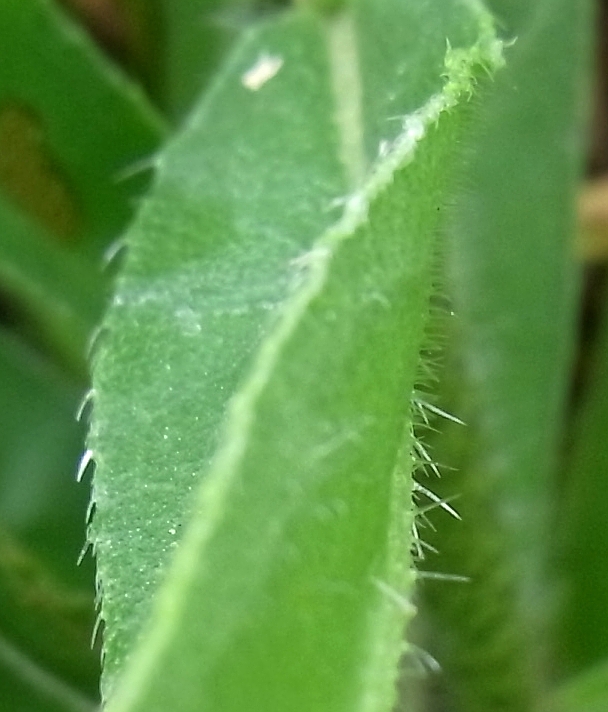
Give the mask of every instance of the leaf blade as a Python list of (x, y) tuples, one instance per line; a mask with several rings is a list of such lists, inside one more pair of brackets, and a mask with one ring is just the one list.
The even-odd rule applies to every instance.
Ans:
[[(232, 267), (231, 277), (220, 271), (221, 280), (216, 282), (218, 262), (205, 265), (208, 283), (225, 300), (226, 284), (232, 299), (241, 299), (248, 306), (244, 311), (247, 323), (236, 320), (230, 325), (225, 318), (228, 311), (224, 308), (220, 315), (225, 323), (216, 325), (208, 317), (205, 325), (207, 339), (214, 338), (212, 329), (223, 328), (223, 337), (227, 339), (233, 330), (239, 329), (241, 351), (248, 357), (231, 373), (223, 366), (210, 371), (226, 391), (222, 394), (221, 414), (227, 406), (229, 410), (229, 421), (237, 424), (237, 431), (250, 417), (245, 415), (243, 420), (234, 414), (239, 410), (238, 403), (250, 403), (241, 408), (248, 412), (260, 393), (260, 398), (266, 398), (267, 385), (270, 405), (264, 405), (264, 413), (279, 412), (280, 408), (290, 408), (289, 398), (285, 398), (290, 386), (282, 384), (283, 375), (288, 380), (291, 363), (311, 362), (311, 381), (302, 381), (299, 389), (303, 410), (314, 410), (314, 405), (307, 402), (306, 389), (310, 389), (311, 398), (317, 400), (327, 410), (326, 419), (327, 432), (323, 432), (323, 417), (317, 425), (310, 425), (310, 433), (301, 432), (296, 426), (297, 416), (279, 418), (275, 425), (286, 429), (286, 437), (277, 437), (289, 451), (289, 457), (294, 458), (292, 468), (297, 469), (296, 461), (300, 449), (298, 437), (310, 437), (305, 449), (327, 453), (327, 458), (338, 457), (337, 474), (333, 485), (328, 484), (330, 491), (321, 497), (319, 507), (323, 501), (341, 499), (337, 494), (331, 494), (332, 485), (339, 493), (340, 487), (348, 487), (344, 476), (344, 465), (339, 459), (343, 457), (342, 440), (349, 448), (358, 440), (357, 430), (371, 428), (367, 423), (351, 425), (352, 437), (347, 426), (345, 431), (340, 430), (339, 404), (333, 414), (331, 403), (334, 401), (318, 393), (319, 359), (327, 359), (334, 373), (340, 370), (340, 358), (354, 369), (355, 357), (364, 344), (356, 338), (356, 320), (352, 311), (358, 306), (368, 318), (367, 328), (374, 332), (368, 314), (382, 315), (384, 309), (399, 322), (406, 312), (410, 321), (399, 347), (386, 349), (386, 359), (390, 360), (390, 367), (377, 373), (373, 366), (361, 370), (361, 382), (354, 380), (351, 395), (345, 396), (346, 410), (352, 409), (352, 400), (358, 395), (364, 405), (366, 397), (369, 397), (373, 424), (382, 421), (377, 412), (382, 399), (374, 400), (373, 388), (367, 388), (374, 373), (383, 384), (382, 395), (388, 399), (391, 415), (384, 426), (391, 435), (374, 439), (372, 430), (365, 435), (366, 446), (361, 457), (365, 471), (371, 470), (369, 442), (385, 441), (380, 470), (383, 485), (377, 492), (377, 499), (370, 498), (371, 523), (365, 523), (370, 511), (366, 510), (364, 493), (359, 492), (359, 530), (367, 527), (374, 531), (374, 545), (366, 548), (363, 558), (355, 567), (356, 588), (366, 589), (354, 597), (357, 601), (338, 631), (339, 647), (350, 663), (350, 683), (354, 674), (353, 651), (347, 643), (351, 641), (348, 622), (357, 622), (352, 628), (358, 637), (357, 645), (352, 646), (358, 656), (362, 656), (361, 640), (367, 636), (363, 619), (368, 615), (375, 619), (377, 613), (382, 620), (377, 623), (386, 639), (391, 638), (392, 644), (384, 647), (382, 643), (374, 651), (372, 662), (377, 665), (375, 673), (371, 673), (374, 664), (363, 667), (383, 690), (376, 695), (373, 685), (363, 693), (363, 687), (357, 686), (359, 698), (365, 699), (370, 710), (380, 704), (390, 704), (397, 656), (400, 654), (401, 625), (393, 623), (398, 619), (411, 615), (411, 607), (404, 611), (395, 611), (394, 601), (389, 604), (371, 579), (371, 559), (381, 538), (388, 536), (385, 527), (379, 526), (379, 518), (387, 517), (391, 499), (388, 494), (394, 487), (400, 492), (400, 502), (406, 501), (405, 516), (395, 530), (402, 533), (395, 535), (402, 562), (406, 561), (409, 535), (408, 503), (411, 495), (410, 486), (394, 485), (393, 470), (400, 456), (400, 468), (409, 470), (411, 465), (409, 446), (401, 449), (402, 437), (408, 438), (409, 396), (413, 386), (431, 282), (431, 267), (434, 240), (431, 238), (441, 215), (437, 214), (449, 170), (441, 168), (444, 155), (452, 156), (454, 129), (447, 117), (441, 131), (431, 128), (442, 113), (455, 106), (473, 86), (472, 66), (476, 65), (481, 56), (491, 62), (497, 58), (490, 51), (490, 47), (495, 49), (493, 36), (483, 36), (486, 43), (481, 49), (475, 45), (465, 56), (445, 49), (445, 37), (438, 35), (433, 49), (440, 48), (442, 57), (451, 61), (458, 57), (458, 62), (453, 62), (445, 68), (448, 75), (445, 81), (437, 73), (436, 81), (437, 93), (430, 97), (422, 109), (405, 120), (401, 133), (391, 137), (393, 140), (361, 192), (350, 197), (342, 221), (336, 222), (331, 212), (310, 210), (316, 204), (327, 209), (331, 199), (344, 194), (346, 180), (343, 172), (349, 172), (340, 164), (340, 144), (331, 120), (332, 97), (328, 95), (328, 60), (325, 58), (326, 26), (307, 12), (295, 14), (260, 31), (259, 35), (252, 33), (229, 69), (227, 89), (219, 82), (199, 117), (194, 117), (191, 128), (205, 125), (208, 133), (204, 135), (210, 144), (204, 148), (209, 163), (197, 166), (204, 179), (205, 172), (213, 172), (214, 160), (231, 167), (230, 181), (227, 186), (221, 185), (227, 178), (214, 174), (211, 188), (198, 176), (194, 181), (191, 172), (185, 166), (194, 166), (193, 150), (184, 151), (188, 141), (192, 141), (194, 131), (186, 131), (174, 146), (173, 156), (176, 159), (179, 150), (186, 155), (184, 165), (173, 169), (179, 175), (180, 187), (192, 193), (217, 224), (208, 224), (207, 243), (198, 249), (190, 246), (190, 258), (193, 263), (209, 252), (214, 258), (220, 254), (216, 235), (210, 232), (216, 229), (221, 237), (224, 231), (231, 234), (235, 245), (229, 243), (222, 245)], [(115, 703), (117, 709), (129, 709), (131, 704), (169, 704), (170, 689), (182, 687), (182, 704), (195, 705), (201, 703), (193, 692), (192, 679), (183, 688), (177, 681), (185, 673), (187, 677), (192, 671), (179, 670), (179, 661), (174, 656), (172, 627), (184, 634), (183, 621), (179, 616), (176, 619), (176, 608), (181, 609), (190, 599), (191, 564), (200, 557), (198, 553), (202, 546), (209, 557), (210, 566), (215, 574), (222, 573), (221, 560), (234, 559), (233, 574), (223, 569), (224, 578), (214, 579), (216, 587), (226, 586), (233, 592), (238, 588), (236, 581), (242, 572), (236, 564), (235, 556), (248, 561), (247, 579), (255, 580), (260, 584), (253, 587), (250, 602), (255, 608), (265, 589), (271, 591), (275, 587), (272, 554), (275, 553), (273, 533), (260, 534), (267, 546), (253, 546), (269, 558), (264, 565), (252, 566), (252, 561), (246, 557), (252, 553), (242, 522), (248, 521), (253, 530), (253, 523), (268, 521), (268, 511), (264, 510), (274, 498), (263, 494), (266, 485), (284, 504), (285, 526), (297, 530), (308, 531), (310, 522), (306, 516), (296, 512), (292, 520), (289, 519), (290, 508), (296, 506), (281, 489), (281, 452), (272, 449), (269, 429), (264, 426), (264, 418), (255, 418), (266, 438), (254, 438), (254, 448), (263, 440), (268, 450), (257, 451), (253, 459), (259, 467), (251, 475), (259, 490), (257, 496), (243, 499), (237, 488), (231, 489), (235, 477), (240, 480), (241, 475), (236, 475), (234, 468), (239, 462), (238, 448), (234, 449), (229, 443), (244, 442), (240, 436), (233, 441), (225, 433), (218, 442), (225, 442), (204, 479), (202, 499), (208, 503), (205, 516), (197, 515), (186, 540), (190, 543), (179, 548), (181, 564), (172, 569), (171, 580), (177, 582), (169, 585), (172, 592), (163, 598), (164, 603), (159, 603), (164, 613), (159, 613), (150, 638), (134, 659), (132, 674), (120, 688)], [(97, 496), (98, 514), (93, 529), (104, 577), (104, 589), (107, 584), (115, 588), (104, 592), (104, 615), (114, 621), (107, 640), (111, 668), (107, 671), (109, 686), (106, 690), (112, 700), (112, 689), (118, 669), (129, 653), (125, 643), (125, 631), (129, 630), (133, 639), (133, 631), (140, 632), (145, 612), (145, 600), (136, 586), (134, 591), (130, 587), (129, 596), (136, 596), (139, 604), (138, 619), (133, 627), (133, 621), (119, 618), (121, 614), (116, 601), (118, 590), (115, 583), (109, 580), (108, 571), (118, 571), (119, 553), (114, 556), (109, 547), (114, 546), (124, 537), (119, 527), (128, 528), (117, 516), (125, 517), (125, 510), (113, 512), (107, 492), (110, 482), (108, 474), (114, 468), (114, 487), (121, 479), (128, 484), (128, 467), (132, 467), (132, 453), (128, 461), (125, 460), (127, 440), (119, 444), (112, 432), (113, 448), (109, 446), (109, 433), (115, 430), (120, 411), (128, 407), (135, 414), (137, 405), (127, 400), (132, 394), (133, 369), (127, 375), (119, 375), (124, 363), (118, 359), (116, 335), (112, 349), (107, 348), (98, 364), (96, 390), (99, 391), (96, 405), (96, 424), (90, 441), (100, 465), (95, 485), (102, 487), (101, 497)], [(134, 308), (140, 309), (139, 328), (144, 324), (147, 330), (151, 323), (156, 330), (162, 323), (169, 324), (172, 330), (170, 338), (161, 340), (169, 344), (171, 357), (169, 370), (156, 354), (154, 359), (157, 371), (146, 373), (143, 379), (151, 384), (149, 389), (158, 388), (159, 374), (164, 371), (166, 380), (172, 378), (171, 372), (181, 362), (180, 369), (184, 370), (185, 358), (198, 360), (198, 371), (208, 371), (209, 364), (201, 364), (199, 359), (207, 357), (201, 352), (183, 355), (179, 349), (176, 326), (158, 315), (146, 317), (149, 323), (144, 322), (143, 308), (149, 309), (151, 299), (139, 297), (146, 292), (138, 292), (148, 272), (153, 278), (159, 277), (156, 286), (163, 284), (163, 271), (166, 269), (167, 253), (162, 264), (160, 257), (154, 252), (154, 241), (146, 246), (143, 232), (132, 235), (137, 239), (137, 253), (131, 255), (130, 271), (124, 274), (119, 289), (119, 303), (107, 320), (111, 333), (121, 330), (133, 319)], [(197, 618), (213, 619), (218, 626), (213, 634), (206, 635), (207, 649), (196, 653), (197, 666), (203, 659), (210, 661), (208, 666), (203, 666), (206, 676), (217, 674), (223, 681), (222, 694), (225, 696), (212, 701), (227, 709), (237, 704), (234, 694), (247, 685), (230, 685), (221, 652), (225, 640), (231, 640), (243, 633), (252, 647), (257, 636), (250, 637), (246, 629), (233, 628), (243, 618), (236, 608), (233, 616), (214, 614), (214, 606), (220, 606), (221, 598), (208, 595), (205, 598), (208, 604), (204, 610), (198, 607)], [(257, 69), (267, 56), (280, 56), (283, 61), (277, 75), (270, 76), (265, 84), (258, 89), (249, 89), (254, 94), (250, 99), (254, 109), (247, 116), (246, 146), (242, 144), (239, 134), (234, 135), (235, 122), (243, 119), (233, 109), (234, 96), (241, 102), (247, 96), (240, 84), (247, 71)], [(249, 162), (248, 171), (244, 174), (249, 177), (254, 166), (261, 177), (264, 173), (259, 173), (260, 156), (265, 158), (264, 149), (270, 140), (275, 147), (275, 158), (262, 191), (255, 184), (242, 193), (242, 179), (218, 149), (217, 132), (231, 134), (231, 145), (236, 144), (235, 155), (246, 164)], [(346, 329), (345, 354), (338, 347), (333, 355), (336, 361), (332, 361), (332, 350), (327, 340), (332, 325), (322, 327), (324, 349), (317, 353), (315, 338), (301, 335), (309, 329), (313, 335), (316, 332), (315, 319), (309, 320), (308, 311), (315, 313), (318, 295), (320, 308), (331, 322), (331, 315), (339, 305), (339, 310), (348, 316), (343, 325), (338, 321), (334, 329)], [(339, 257), (355, 270), (365, 298), (362, 300), (353, 292), (354, 286), (350, 281), (345, 293), (341, 293), (341, 279), (331, 280), (329, 305), (324, 302), (325, 271), (334, 252), (348, 257)], [(373, 230), (367, 223), (367, 210), (383, 217), (392, 226), (394, 235), (401, 235), (401, 229), (410, 225), (411, 230), (406, 230), (407, 245), (412, 248), (409, 265), (398, 245), (387, 239), (384, 248), (374, 247)], [(181, 521), (183, 514), (176, 514), (175, 504), (163, 502), (153, 518), (167, 528), (153, 545), (166, 561), (168, 557), (167, 549), (176, 533), (176, 521)], [(399, 270), (404, 270), (400, 280), (412, 283), (405, 290), (413, 298), (409, 306), (395, 307), (397, 316), (392, 311), (391, 299), (382, 296), (382, 290), (373, 289), (382, 269), (374, 265), (375, 257), (386, 270), (389, 290), (397, 289)], [(269, 702), (273, 695), (285, 694), (290, 701), (297, 688), (303, 701), (313, 702), (307, 695), (314, 694), (314, 685), (308, 691), (300, 683), (292, 690), (284, 687), (279, 678), (265, 675), (266, 685), (260, 688), (261, 698)], [(213, 212), (214, 203), (209, 199), (209, 194), (217, 201), (217, 195), (222, 194), (225, 206), (226, 194), (235, 191), (235, 182), (240, 193), (237, 213), (235, 208), (231, 223), (225, 223)], [(419, 162), (419, 168), (400, 172), (398, 186), (391, 185), (427, 131), (434, 136), (428, 158)], [(165, 659), (165, 645), (171, 665), (161, 664), (166, 669), (175, 668), (176, 674), (162, 677), (165, 687), (148, 698), (147, 686), (154, 683), (148, 676), (160, 658)], [(398, 201), (409, 191), (423, 202), (423, 210), (410, 216), (407, 211), (400, 211), (401, 217), (388, 218)], [(312, 103), (304, 120), (297, 111), (292, 113), (282, 108), (279, 97), (295, 108), (304, 93), (315, 92), (318, 96), (317, 104)], [(282, 584), (276, 583), (278, 588), (285, 585), (285, 597), (295, 596), (293, 581), (302, 581), (304, 587), (307, 578), (303, 573), (307, 569), (290, 569)], [(163, 470), (169, 471), (169, 458), (174, 458), (174, 450), (167, 446), (164, 463), (160, 466), (159, 482), (153, 484), (150, 478), (144, 480), (146, 489), (157, 488), (157, 493), (168, 487), (163, 481)], [(345, 705), (353, 687), (341, 679), (333, 692), (328, 688), (330, 696), (336, 704)], [(199, 442), (199, 462), (207, 463), (212, 443), (217, 441), (217, 424), (208, 425), (205, 456)], [(305, 201), (295, 201), (288, 211), (277, 210), (277, 200), (285, 200), (294, 185), (297, 189), (295, 195), (303, 195)], [(252, 306), (269, 302), (278, 308), (270, 320), (262, 314), (262, 318), (253, 312)], [(391, 574), (406, 581), (406, 587), (411, 587), (409, 565), (395, 565)], [(274, 462), (274, 473), (267, 483), (260, 477), (260, 461)], [(312, 185), (302, 186), (301, 174), (296, 182), (292, 172), (296, 166), (298, 175), (309, 170), (317, 176)], [(275, 133), (283, 143), (286, 137), (299, 136), (294, 145), (284, 145), (285, 163), (282, 154), (276, 152)], [(285, 638), (266, 612), (267, 642), (273, 635)], [(219, 302), (212, 291), (202, 295), (206, 300), (205, 308), (212, 315)], [(219, 532), (217, 541), (224, 543), (207, 551), (206, 545), (203, 547), (204, 538), (215, 537), (214, 521)], [(231, 517), (228, 525), (221, 517), (214, 519), (225, 506), (228, 511), (239, 510), (242, 516)], [(268, 234), (274, 235), (274, 254), (260, 248), (260, 235), (268, 242)], [(158, 446), (148, 438), (146, 459), (158, 466), (160, 460), (157, 449), (152, 457), (148, 448)], [(394, 332), (378, 317), (379, 329), (385, 346), (388, 332)], [(149, 207), (150, 212), (141, 216), (137, 228), (142, 231), (144, 221), (149, 221), (154, 213), (152, 205)], [(169, 270), (177, 269), (179, 254), (169, 254)], [(289, 226), (291, 244), (283, 240), (279, 226)], [(281, 111), (280, 133), (271, 119), (274, 111)], [(335, 536), (346, 541), (348, 532), (357, 531), (357, 526), (348, 527)], [(392, 667), (377, 664), (389, 648), (388, 657), (392, 659)], [(186, 293), (178, 293), (178, 303), (193, 305), (197, 299), (184, 299)], [(139, 518), (135, 530), (137, 532), (136, 546), (143, 540), (139, 531), (144, 522)], [(228, 555), (222, 545), (232, 546), (231, 542), (240, 539), (242, 546), (234, 546)], [(234, 358), (233, 344), (222, 354), (222, 363), (226, 360), (226, 354)], [(191, 479), (193, 458), (184, 468), (186, 476)], [(325, 143), (330, 156), (319, 155), (320, 144)], [(219, 111), (218, 107), (227, 113), (221, 115), (226, 120), (219, 122), (213, 112)], [(320, 687), (332, 682), (331, 676), (320, 677)], [(200, 414), (201, 407), (192, 405), (185, 411)], [(203, 587), (208, 586), (207, 572), (200, 572)], [(235, 277), (241, 281), (240, 294), (235, 295)], [(365, 237), (360, 241), (351, 239), (353, 233), (360, 232)], [(165, 425), (166, 440), (171, 438), (172, 426)], [(254, 656), (256, 664), (264, 665), (264, 655)], [(350, 270), (344, 265), (339, 268), (342, 279)], [(293, 666), (294, 656), (288, 656), (282, 663)], [(257, 236), (258, 255), (250, 241)], [(284, 347), (290, 352), (284, 364), (282, 351)], [(144, 571), (146, 585), (149, 587), (150, 571)], [(336, 612), (335, 595), (328, 609)], [(168, 391), (177, 388), (177, 382), (169, 382)], [(292, 335), (297, 335), (298, 348), (293, 347)], [(233, 227), (245, 227), (242, 237)], [(293, 637), (306, 647), (305, 637)], [(229, 397), (236, 392), (239, 393), (230, 406)], [(117, 391), (124, 390), (124, 397), (116, 399)], [(249, 370), (249, 359), (259, 366)], [(161, 420), (157, 421), (157, 432), (162, 432)], [(323, 490), (322, 477), (319, 484), (310, 485)], [(364, 6), (372, 13), (375, 3)], [(302, 471), (302, 482), (311, 474)], [(254, 345), (242, 339), (244, 332)], [(245, 377), (244, 389), (236, 390)], [(313, 146), (304, 144), (303, 134)], [(179, 463), (171, 463), (177, 474)], [(256, 214), (258, 224), (251, 220), (251, 215)], [(189, 380), (186, 391), (195, 387)], [(125, 435), (126, 439), (135, 431), (132, 428)], [(247, 683), (255, 685), (254, 674)], [(225, 501), (223, 500), (225, 487), (229, 492)], [(159, 417), (168, 417), (166, 408)], [(228, 302), (233, 312), (236, 302)], [(317, 243), (314, 241), (316, 234), (322, 236)], [(311, 648), (320, 650), (318, 641)], [(157, 229), (159, 224), (158, 212), (155, 217)], [(187, 178), (193, 186), (184, 186)], [(388, 539), (381, 547), (389, 548)], [(165, 181), (170, 167), (165, 167)], [(236, 311), (240, 319), (244, 310)], [(213, 587), (207, 588), (207, 594), (212, 593)], [(250, 253), (242, 248), (250, 245)], [(359, 251), (351, 252), (360, 243)], [(298, 353), (307, 354), (298, 360)], [(189, 635), (191, 644), (196, 636)], [(320, 114), (318, 126), (314, 120)], [(323, 564), (330, 567), (338, 562)], [(306, 422), (312, 423), (314, 419), (309, 417)], [(160, 574), (153, 585), (158, 585)], [(310, 127), (316, 127), (311, 136)], [(142, 699), (133, 700), (142, 693)], [(259, 323), (252, 326), (253, 318)], [(268, 133), (268, 126), (272, 127), (272, 133)], [(179, 239), (186, 239), (184, 235), (178, 235)], [(235, 267), (237, 255), (240, 263)], [(363, 22), (358, 31), (363, 32)], [(311, 51), (312, 48), (319, 48), (318, 52)], [(325, 632), (331, 636), (330, 627)], [(241, 477), (247, 483), (248, 476)], [(200, 416), (197, 427), (201, 428)], [(385, 570), (380, 566), (382, 577)], [(293, 236), (301, 239), (299, 244)], [(302, 516), (304, 524), (297, 519)], [(204, 385), (209, 388), (209, 379)], [(378, 425), (382, 434), (386, 432)], [(425, 235), (418, 242), (416, 238)], [(245, 375), (250, 372), (250, 380)], [(370, 473), (370, 483), (374, 481)], [(136, 503), (141, 508), (141, 500)]]

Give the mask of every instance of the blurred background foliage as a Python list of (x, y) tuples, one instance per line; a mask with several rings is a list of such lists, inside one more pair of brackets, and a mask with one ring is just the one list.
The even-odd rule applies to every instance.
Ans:
[[(164, 138), (179, 125), (242, 29), (255, 18), (278, 10), (288, 0), (62, 0), (5, 0), (0, 5), (0, 481), (0, 710), (93, 710), (98, 702), (99, 649), (90, 645), (95, 623), (94, 567), (90, 553), (76, 566), (84, 545), (89, 485), (74, 482), (86, 427), (75, 418), (87, 386), (87, 349), (103, 307), (111, 293), (112, 270), (106, 265), (151, 179), (154, 155)], [(439, 659), (445, 671), (438, 675), (431, 660), (422, 688), (427, 710), (530, 710), (538, 676), (560, 687), (555, 704), (573, 712), (608, 707), (608, 558), (604, 555), (608, 532), (604, 503), (608, 497), (608, 320), (607, 307), (608, 211), (608, 3), (601, 2), (597, 17), (598, 42), (586, 182), (581, 191), (574, 271), (580, 273), (578, 329), (571, 353), (570, 391), (560, 424), (548, 426), (560, 439), (558, 463), (551, 463), (551, 598), (538, 604), (553, 612), (551, 652), (541, 661), (526, 658), (526, 635), (513, 602), (512, 578), (493, 564), (502, 557), (504, 543), (488, 535), (488, 547), (468, 547), (496, 527), (490, 502), (496, 491), (479, 491), (483, 478), (468, 480), (466, 464), (476, 444), (463, 436), (460, 425), (442, 425), (442, 440), (436, 444), (437, 458), (461, 470), (444, 478), (446, 496), (459, 491), (465, 524), (434, 518), (439, 532), (429, 536), (438, 551), (428, 568), (476, 577), (487, 587), (430, 579), (421, 586), (420, 614), (414, 633), (423, 649)], [(475, 416), (458, 394), (457, 378), (445, 377), (440, 400), (462, 417)], [(525, 21), (527, 3), (492, 2), (516, 26)], [(478, 681), (499, 671), (505, 692), (486, 699)], [(460, 372), (458, 348), (446, 352), (447, 374)], [(490, 638), (496, 645), (475, 647)]]

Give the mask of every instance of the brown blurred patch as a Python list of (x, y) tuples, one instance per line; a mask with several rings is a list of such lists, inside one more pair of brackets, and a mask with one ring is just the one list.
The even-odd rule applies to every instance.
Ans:
[(17, 103), (4, 103), (0, 108), (0, 187), (5, 195), (17, 206), (43, 224), (49, 232), (64, 242), (73, 242), (78, 236), (81, 222), (73, 196), (46, 143), (42, 121), (29, 109)]
[(604, 262), (608, 260), (608, 176), (605, 175), (597, 179), (590, 181), (584, 186), (579, 199), (579, 214), (580, 226), (578, 239), (577, 252), (586, 262)]
[(162, 49), (162, 14), (158, 0), (59, 0), (66, 8), (87, 30), (100, 47), (138, 81), (140, 82), (153, 100), (159, 96)]
[(128, 43), (127, 38), (127, 31), (125, 14), (118, 4), (112, 0), (61, 0), (67, 7), (80, 18), (100, 44), (116, 51), (124, 51)]

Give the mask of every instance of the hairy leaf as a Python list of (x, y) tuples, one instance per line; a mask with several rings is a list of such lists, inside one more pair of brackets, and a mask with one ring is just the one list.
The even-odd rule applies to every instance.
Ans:
[[(435, 240), (476, 75), (501, 62), (489, 17), (476, 3), (448, 2), (436, 8), (363, 0), (342, 13), (323, 16), (302, 8), (249, 32), (182, 134), (159, 157), (157, 182), (128, 238), (130, 250), (106, 323), (107, 335), (95, 367), (95, 415), (89, 443), (97, 463), (93, 539), (98, 556), (106, 653), (106, 687), (111, 709), (242, 709), (388, 709), (392, 703), (403, 624), (411, 615), (412, 572), (408, 553), (411, 522), (411, 393), (414, 387), (432, 283)], [(165, 582), (146, 631), (152, 600), (164, 577)], [(128, 666), (125, 682), (114, 692), (119, 669)], [(167, 568), (180, 537), (176, 561)]]

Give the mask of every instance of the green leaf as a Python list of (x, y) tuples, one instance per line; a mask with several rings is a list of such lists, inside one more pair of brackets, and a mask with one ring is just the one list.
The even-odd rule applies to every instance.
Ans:
[(608, 661), (604, 660), (574, 677), (560, 687), (552, 700), (552, 704), (547, 707), (548, 712), (603, 712), (608, 706)]
[[(412, 577), (408, 552), (411, 521), (411, 394), (415, 382), (432, 281), (435, 240), (475, 76), (501, 59), (488, 15), (475, 3), (447, 2), (431, 9), (389, 0), (356, 2), (346, 13), (323, 18), (303, 9), (247, 33), (223, 74), (182, 132), (160, 157), (157, 183), (127, 238), (129, 253), (106, 324), (107, 336), (94, 367), (95, 412), (89, 443), (97, 463), (94, 490), (96, 509), (92, 534), (97, 554), (105, 632), (105, 689), (112, 709), (242, 709), (387, 709), (392, 705), (403, 624), (411, 615)], [(165, 576), (167, 580), (150, 623), (151, 602)], [(170, 556), (189, 521), (173, 567)], [(115, 693), (118, 674), (127, 665), (126, 679)]]
[[(512, 543), (525, 597), (538, 589), (534, 579), (542, 575), (547, 546), (547, 499), (566, 393), (575, 322), (578, 270), (572, 256), (575, 227), (575, 199), (583, 168), (583, 118), (589, 83), (590, 3), (546, 0), (531, 13), (524, 26), (512, 28), (512, 34), (521, 32), (512, 50), (511, 70), (498, 77), (495, 91), (480, 120), (480, 132), (473, 142), (476, 154), (469, 179), (477, 189), (462, 202), (461, 226), (456, 238), (454, 268), (458, 302), (470, 341), (467, 357), (479, 407), (486, 465), (502, 455), (491, 470), (499, 488), (503, 522)], [(517, 205), (516, 211), (505, 198), (506, 190)], [(545, 70), (541, 83), (534, 67)], [(542, 606), (529, 599), (524, 605)]]
[(140, 92), (105, 59), (86, 36), (48, 0), (8, 0), (0, 6), (0, 43), (3, 53), (0, 71), (0, 248), (2, 286), (36, 324), (55, 351), (82, 370), (83, 350), (82, 330), (89, 330), (98, 316), (102, 297), (99, 264), (102, 253), (124, 228), (134, 209), (133, 203), (147, 182), (142, 174), (126, 179), (124, 174), (156, 150), (163, 126)]
[(604, 436), (608, 427), (608, 322), (604, 305), (603, 321), (587, 373), (587, 380), (572, 434), (572, 449), (568, 463), (559, 516), (559, 562), (565, 588), (559, 620), (559, 641), (558, 654), (561, 671), (569, 675), (577, 674), (608, 656), (608, 643), (605, 632), (608, 621), (608, 567), (605, 555), (605, 547), (608, 536), (608, 525), (602, 504), (608, 494), (606, 473), (608, 469), (608, 453)]
[[(48, 0), (34, 0), (24, 3), (19, 0), (5, 0), (0, 11), (0, 36), (4, 57), (0, 70), (0, 126), (3, 130), (2, 183), (17, 203), (36, 215), (44, 199), (56, 199), (58, 212), (71, 212), (73, 217), (63, 216), (63, 222), (76, 221), (77, 226), (63, 225), (54, 230), (60, 239), (86, 242), (82, 249), (98, 252), (121, 231), (132, 212), (131, 202), (137, 189), (142, 188), (120, 180), (121, 174), (155, 152), (163, 125), (137, 88), (131, 84), (100, 54), (91, 41)], [(50, 229), (49, 219), (40, 219)], [(105, 121), (96, 120), (102, 113)]]
[[(89, 648), (94, 619), (93, 572), (91, 565), (75, 567), (83, 544), (87, 491), (75, 482), (74, 474), (81, 446), (82, 428), (75, 422), (74, 414), (79, 395), (77, 388), (65, 381), (58, 372), (13, 338), (0, 334), (0, 535), (0, 629), (2, 633), (0, 668), (8, 667), (0, 677), (0, 700), (17, 699), (16, 689), (28, 688), (27, 675), (18, 686), (14, 679), (15, 669), (10, 661), (21, 660), (26, 650), (32, 664), (18, 665), (16, 672), (43, 668), (58, 682), (95, 696), (98, 673), (97, 655)], [(10, 650), (25, 651), (15, 657)], [(16, 702), (9, 709), (19, 709)]]
[[(233, 17), (230, 22), (230, 8), (238, 13), (239, 8), (246, 12), (246, 6), (252, 4), (251, 0), (192, 0), (188, 2), (173, 2), (169, 0), (161, 0), (163, 19), (164, 89), (162, 98), (172, 116), (182, 117), (190, 109), (203, 88), (213, 76), (220, 62), (236, 39), (238, 30)], [(227, 9), (229, 14), (222, 19), (222, 11)]]
[(44, 669), (0, 636), (0, 690), (4, 706), (12, 712), (94, 712), (97, 708), (94, 703)]
[(459, 470), (436, 488), (443, 497), (459, 494), (458, 508), (464, 522), (440, 522), (438, 537), (430, 536), (441, 555), (432, 561), (432, 568), (472, 578), (458, 590), (441, 582), (428, 582), (426, 589), (436, 631), (430, 646), (454, 686), (453, 695), (467, 712), (533, 708), (549, 683), (539, 671), (545, 670), (556, 587), (549, 573), (549, 561), (553, 558), (550, 507), (573, 348), (578, 269), (573, 259), (575, 199), (583, 163), (583, 117), (589, 81), (590, 3), (553, 0), (508, 3), (497, 0), (491, 5), (513, 22), (504, 29), (515, 42), (507, 52), (508, 69), (497, 77), (492, 94), (483, 108), (470, 146), (472, 155), (458, 207), (450, 269), (461, 345), (448, 362), (452, 391), (449, 409), (465, 420), (467, 428), (449, 427), (448, 441), (438, 442), (438, 459)]
[(24, 336), (49, 350), (81, 384), (87, 381), (84, 359), (89, 334), (102, 309), (106, 288), (101, 269), (71, 252), (54, 245), (52, 236), (32, 219), (16, 210), (0, 196), (0, 283), (6, 295), (10, 295), (13, 307), (18, 313), (16, 321)]

